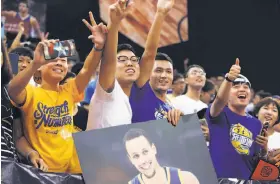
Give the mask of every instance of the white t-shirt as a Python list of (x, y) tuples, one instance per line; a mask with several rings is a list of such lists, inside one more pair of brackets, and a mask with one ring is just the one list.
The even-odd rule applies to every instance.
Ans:
[(115, 126), (127, 124), (131, 124), (132, 116), (132, 112), (128, 97), (123, 91), (117, 80), (115, 81), (115, 85), (112, 92), (108, 93), (101, 87), (98, 80), (96, 87), (95, 92), (91, 99), (89, 107), (89, 112), (88, 119), (87, 130), (97, 129)]
[(206, 104), (199, 100), (197, 101), (192, 99), (185, 95), (181, 95), (172, 100), (172, 105), (177, 109), (183, 112), (184, 116), (185, 115), (196, 113), (205, 108), (208, 108), (207, 104)]
[(272, 135), (268, 137), (268, 150), (271, 150), (280, 149), (280, 133), (275, 131)]

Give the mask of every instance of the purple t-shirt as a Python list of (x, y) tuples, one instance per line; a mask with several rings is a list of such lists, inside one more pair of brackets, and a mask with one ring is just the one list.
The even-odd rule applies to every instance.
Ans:
[(171, 108), (172, 110), (172, 106), (168, 104), (157, 98), (152, 89), (148, 81), (142, 88), (138, 88), (136, 84), (134, 84), (131, 90), (130, 99), (130, 103), (132, 111), (133, 116), (132, 117), (132, 123), (145, 122), (145, 121), (156, 120), (166, 118), (165, 112), (166, 114)]
[(260, 134), (262, 127), (262, 125), (260, 121), (250, 115), (242, 116), (237, 114), (233, 112), (227, 107), (225, 107), (218, 117), (211, 118), (210, 113), (210, 109), (209, 107), (206, 113), (206, 118), (209, 126), (210, 136), (209, 149), (213, 164), (215, 168), (218, 178), (230, 178), (249, 179), (254, 168), (254, 164), (253, 157), (258, 154), (261, 148), (255, 141), (256, 140), (256, 136)]

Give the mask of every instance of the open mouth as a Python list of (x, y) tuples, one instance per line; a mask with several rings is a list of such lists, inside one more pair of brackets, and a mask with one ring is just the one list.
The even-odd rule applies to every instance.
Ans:
[(272, 117), (268, 116), (265, 116), (265, 120), (270, 122), (271, 120), (272, 122)]
[(130, 68), (126, 70), (125, 71), (125, 72), (131, 74), (135, 73), (135, 70), (131, 68)]
[(239, 97), (237, 98), (242, 99), (246, 99), (248, 97), (244, 94), (241, 94), (237, 96)]

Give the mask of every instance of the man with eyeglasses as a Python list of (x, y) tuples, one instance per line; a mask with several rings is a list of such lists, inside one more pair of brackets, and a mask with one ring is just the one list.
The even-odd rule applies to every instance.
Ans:
[(99, 74), (99, 79), (97, 83), (96, 90), (91, 100), (89, 108), (89, 114), (87, 126), (87, 130), (102, 128), (121, 125), (130, 124), (132, 119), (132, 110), (129, 101), (132, 86), (136, 85), (141, 88), (146, 84), (149, 79), (154, 64), (154, 60), (158, 46), (160, 37), (160, 33), (165, 17), (172, 8), (175, 0), (159, 0), (157, 6), (157, 12), (155, 18), (148, 35), (145, 47), (145, 50), (140, 61), (131, 45), (125, 44), (117, 46), (118, 40), (118, 32), (121, 20), (125, 17), (132, 6), (133, 2), (131, 1), (127, 4), (128, 0), (118, 0), (116, 3), (110, 6), (108, 29), (109, 29), (105, 46)]
[(196, 113), (203, 109), (208, 107), (207, 104), (203, 103), (200, 99), (201, 93), (206, 81), (206, 74), (202, 66), (196, 65), (191, 65), (186, 72), (185, 77), (185, 81), (187, 85), (187, 93), (184, 95), (179, 96), (172, 100), (172, 104), (173, 104), (175, 108), (179, 109), (184, 115)]

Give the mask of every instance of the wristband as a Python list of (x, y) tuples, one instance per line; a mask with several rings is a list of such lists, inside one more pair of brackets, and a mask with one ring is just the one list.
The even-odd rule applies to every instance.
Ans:
[(40, 154), (36, 151), (34, 150), (30, 150), (32, 151), (29, 151), (26, 157), (26, 158), (30, 163), (29, 157), (31, 153), (35, 152), (39, 155)]
[(233, 83), (232, 82), (234, 81), (230, 79), (229, 78), (227, 73), (225, 77), (226, 81)]
[(104, 47), (101, 49), (96, 48), (94, 43), (93, 45), (93, 49), (98, 52), (102, 52), (104, 49)]

